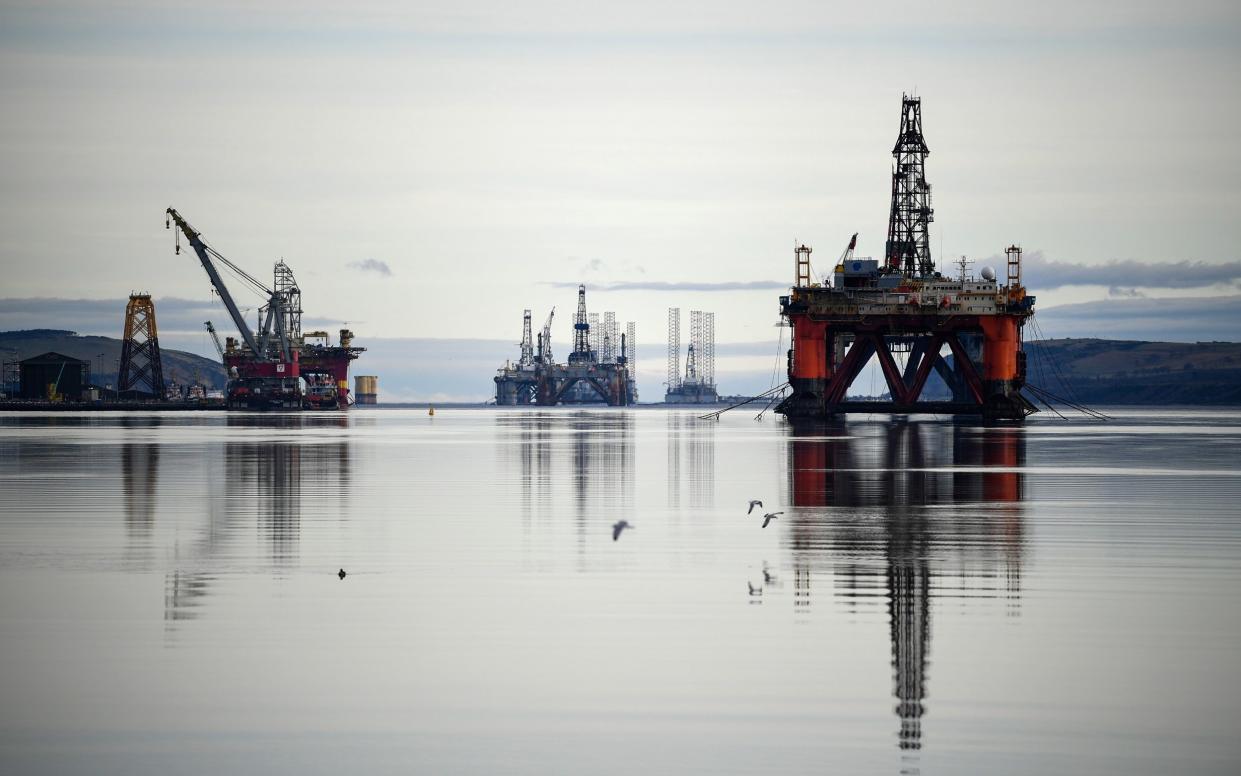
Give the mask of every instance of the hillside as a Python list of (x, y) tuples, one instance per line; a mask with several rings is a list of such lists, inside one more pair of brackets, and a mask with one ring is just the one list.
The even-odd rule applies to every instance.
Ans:
[(1066, 384), (1079, 401), (1097, 404), (1241, 404), (1241, 343), (1217, 342), (1179, 343), (1091, 339), (1074, 338), (1025, 343), (1028, 360), (1027, 378), (1030, 383), (1063, 396)]
[[(47, 329), (28, 330), (0, 332), (0, 360), (9, 363), (51, 351), (91, 362), (92, 382), (105, 385), (116, 385), (123, 340), (101, 336), (80, 336), (71, 331)], [(213, 388), (223, 388), (226, 378), (223, 366), (218, 362), (179, 350), (161, 349), (161, 363), (165, 381), (183, 384), (199, 381)]]

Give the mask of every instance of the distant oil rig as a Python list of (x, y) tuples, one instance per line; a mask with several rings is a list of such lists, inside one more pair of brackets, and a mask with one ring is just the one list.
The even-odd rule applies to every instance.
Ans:
[(577, 307), (573, 327), (573, 349), (565, 363), (556, 363), (552, 352), (551, 330), (555, 309), (550, 312), (535, 344), (532, 334), (531, 310), (525, 309), (523, 317), (523, 331), (518, 361), (505, 363), (495, 374), (495, 404), (500, 405), (525, 405), (554, 406), (564, 404), (605, 404), (609, 406), (627, 406), (637, 403), (637, 391), (634, 373), (635, 322), (627, 322), (625, 333), (619, 333), (615, 313), (605, 311), (601, 321), (598, 313), (587, 313), (585, 285), (579, 285)]
[(686, 353), (684, 373), (680, 367), (680, 308), (668, 308), (668, 343), (665, 403), (682, 404), (714, 404), (720, 401), (715, 382), (715, 350), (714, 313), (695, 310), (690, 311), (690, 340)]
[[(988, 420), (1022, 420), (1037, 409), (1021, 393), (1027, 373), (1021, 335), (1024, 324), (1033, 313), (1034, 297), (1027, 294), (1021, 279), (1021, 249), (1014, 244), (1007, 249), (1005, 285), (999, 285), (994, 271), (984, 267), (980, 277), (969, 276), (965, 259), (956, 278), (937, 273), (930, 251), (931, 187), (925, 177), (925, 157), (930, 153), (922, 134), (921, 99), (903, 96), (900, 131), (893, 151), (892, 198), (884, 262), (854, 257), (857, 235), (853, 236), (829, 278), (815, 279), (810, 260), (811, 248), (800, 244), (795, 251), (796, 281), (789, 295), (780, 297), (780, 312), (792, 327), (792, 346), (788, 352), (788, 381), (791, 392), (775, 410), (790, 418), (824, 418), (851, 412), (973, 414)], [(845, 392), (873, 356), (877, 356), (888, 389), (889, 401), (850, 401)], [(950, 401), (919, 401), (932, 370), (944, 380), (953, 395)], [(893, 353), (908, 353), (903, 368), (897, 366)], [(946, 346), (951, 352), (951, 364), (940, 352)]]

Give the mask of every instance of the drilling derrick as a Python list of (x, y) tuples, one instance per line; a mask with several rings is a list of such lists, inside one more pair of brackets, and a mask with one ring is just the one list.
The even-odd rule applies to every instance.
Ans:
[(931, 188), (925, 177), (925, 159), (929, 152), (922, 133), (921, 104), (920, 99), (903, 96), (901, 126), (893, 152), (892, 194), (889, 225), (886, 247), (886, 266), (888, 270), (902, 273), (908, 276), (930, 276), (934, 271), (929, 244), (929, 224), (934, 219), (931, 205)]
[[(990, 267), (984, 268), (979, 278), (968, 274), (968, 260), (962, 262), (960, 276), (948, 279), (936, 271), (930, 252), (928, 227), (932, 220), (931, 189), (925, 178), (925, 158), (929, 152), (922, 134), (920, 98), (903, 97), (900, 129), (895, 143), (889, 226), (883, 261), (855, 256), (856, 233), (834, 267), (830, 283), (814, 283), (808, 247), (795, 248), (796, 282), (789, 295), (780, 297), (781, 312), (794, 330), (788, 356), (789, 394), (776, 410), (791, 418), (823, 418), (851, 412), (888, 413), (975, 414), (990, 420), (1021, 420), (1036, 409), (1020, 392), (1025, 382), (1025, 361), (1020, 333), (1036, 301), (1021, 284), (1021, 250), (1012, 245), (1006, 252), (1008, 266), (1004, 286)], [(852, 382), (875, 359), (887, 385), (887, 396), (853, 400), (846, 395)], [(924, 399), (922, 394), (933, 372), (942, 385), (935, 385), (940, 397)], [(908, 354), (901, 365), (896, 357)]]
[(525, 308), (523, 316), (523, 333), (520, 345), (521, 349), (519, 362), (519, 366), (526, 367), (533, 367), (534, 363), (534, 350), (532, 338), (532, 325), (531, 321), (532, 311)]
[(579, 284), (577, 309), (574, 320), (574, 345), (573, 350), (569, 356), (569, 364), (594, 362), (591, 344), (590, 325), (585, 302), (585, 286)]
[(145, 394), (156, 400), (163, 400), (165, 391), (153, 300), (148, 294), (132, 294), (127, 305), (118, 386), (119, 393), (126, 398), (132, 398), (137, 394)]

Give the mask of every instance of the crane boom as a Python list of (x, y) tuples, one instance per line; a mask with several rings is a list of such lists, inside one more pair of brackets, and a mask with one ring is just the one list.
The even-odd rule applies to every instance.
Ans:
[(223, 363), (224, 358), (224, 349), (221, 343), (218, 335), (211, 321), (206, 321), (204, 324), (213, 341), (216, 350), (220, 357)]
[(553, 363), (553, 355), (551, 349), (551, 329), (555, 311), (555, 306), (551, 310), (543, 328), (541, 340), (541, 356), (543, 363), (548, 364)]
[(258, 361), (268, 361), (265, 349), (260, 348), (254, 336), (224, 283), (210, 256), (209, 252), (199, 233), (192, 228), (175, 209), (168, 207), (166, 213), (186, 236), (198, 257), (212, 284), (224, 303), (245, 344), (249, 347)]

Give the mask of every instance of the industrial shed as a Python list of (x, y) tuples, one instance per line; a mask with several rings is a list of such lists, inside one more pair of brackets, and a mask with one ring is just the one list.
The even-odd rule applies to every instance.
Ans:
[(88, 361), (79, 360), (53, 351), (19, 361), (20, 385), (19, 398), (37, 400), (50, 398), (53, 392), (69, 401), (79, 401), (90, 384), (90, 365)]

